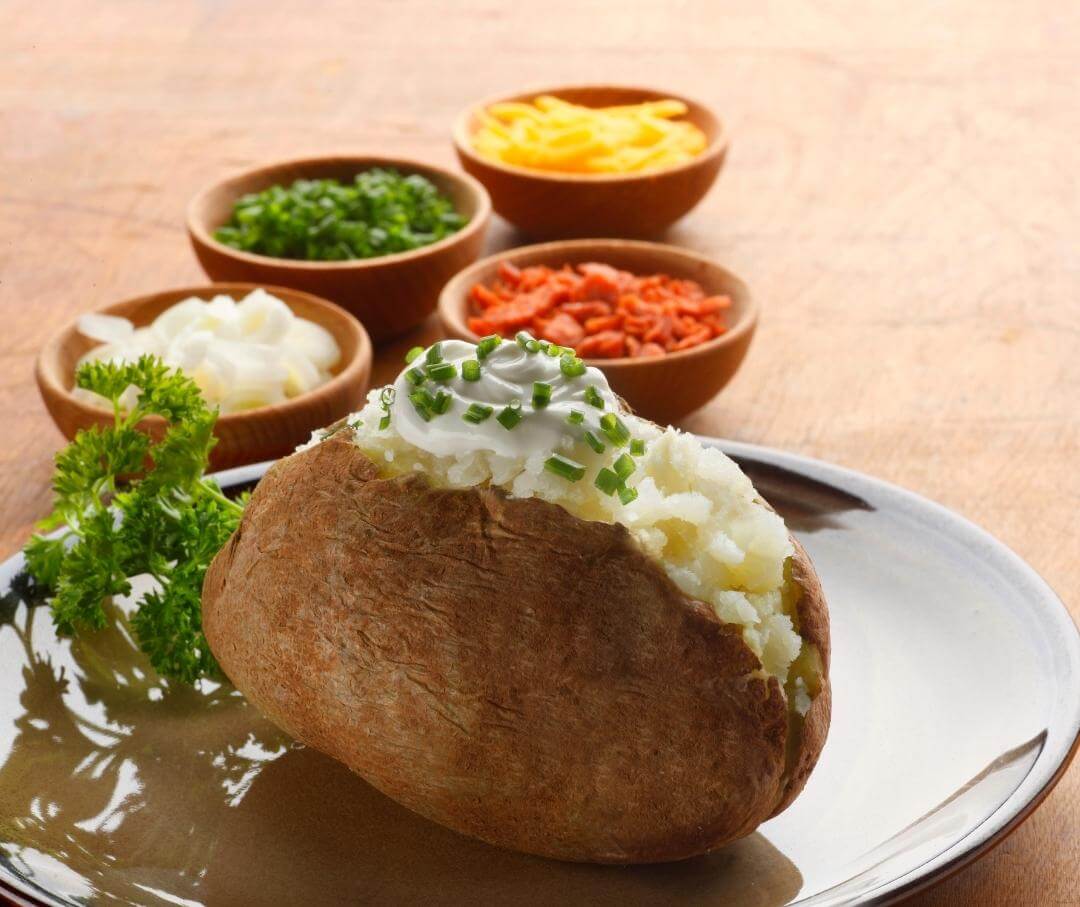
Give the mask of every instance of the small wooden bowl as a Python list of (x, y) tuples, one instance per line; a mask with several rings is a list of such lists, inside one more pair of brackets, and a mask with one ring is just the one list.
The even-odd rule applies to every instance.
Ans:
[(469, 292), (475, 283), (490, 284), (495, 278), (499, 262), (508, 261), (520, 267), (542, 264), (557, 268), (569, 263), (600, 262), (641, 275), (664, 273), (697, 281), (709, 295), (728, 295), (733, 305), (726, 311), (728, 332), (695, 348), (654, 357), (586, 360), (605, 373), (614, 391), (630, 404), (636, 413), (661, 424), (672, 423), (707, 403), (731, 380), (744, 358), (756, 328), (758, 311), (746, 285), (736, 276), (708, 258), (677, 247), (638, 241), (600, 239), (561, 241), (519, 248), (483, 259), (456, 275), (445, 287), (439, 299), (439, 314), (448, 335), (476, 343), (477, 335), (468, 329), (466, 320), (470, 313)]
[[(453, 143), (463, 168), (478, 179), (489, 191), (496, 212), (530, 235), (540, 238), (596, 236), (656, 236), (697, 205), (713, 184), (724, 161), (729, 141), (720, 119), (700, 102), (673, 93), (641, 88), (601, 85), (583, 85), (549, 88), (490, 98), (461, 112), (453, 128)], [(472, 136), (481, 123), (481, 113), (492, 104), (507, 101), (530, 101), (540, 94), (551, 94), (568, 101), (592, 107), (639, 103), (666, 98), (679, 99), (689, 107), (686, 117), (704, 132), (709, 143), (704, 151), (690, 162), (666, 169), (646, 173), (587, 175), (545, 171), (511, 166), (482, 157), (473, 149)]]
[[(218, 440), (210, 455), (210, 468), (219, 469), (285, 456), (310, 437), (310, 433), (360, 408), (368, 386), (372, 363), (372, 347), (366, 330), (355, 318), (327, 301), (296, 290), (267, 286), (266, 290), (286, 302), (296, 315), (320, 324), (334, 335), (342, 354), (329, 382), (283, 403), (220, 416), (214, 429)], [(95, 424), (112, 425), (112, 414), (80, 401), (72, 395), (75, 365), (80, 357), (99, 343), (83, 336), (74, 321), (53, 335), (43, 348), (36, 361), (35, 375), (42, 398), (57, 427), (70, 440), (78, 431)], [(164, 310), (179, 301), (193, 296), (208, 300), (219, 293), (239, 298), (260, 285), (241, 283), (220, 283), (170, 290), (115, 303), (98, 309), (99, 313), (126, 317), (138, 327), (147, 325)], [(166, 426), (162, 418), (150, 417), (142, 426), (152, 435), (160, 439)]]
[[(206, 273), (215, 281), (241, 281), (296, 288), (333, 301), (361, 319), (375, 343), (399, 335), (423, 321), (434, 309), (440, 288), (454, 273), (480, 256), (491, 213), (491, 202), (483, 186), (469, 176), (424, 163), (404, 159), (373, 156), (332, 156), (291, 160), (247, 170), (206, 187), (194, 197), (187, 208), (187, 229), (194, 251)], [(451, 198), (458, 211), (468, 217), (468, 223), (457, 233), (417, 250), (374, 258), (335, 262), (307, 261), (268, 257), (238, 250), (214, 240), (213, 232), (230, 219), (236, 199), (245, 194), (260, 191), (275, 185), (288, 185), (300, 178), (331, 178), (350, 182), (358, 172), (375, 167), (391, 167), (407, 174), (419, 174), (430, 180), (440, 191)]]

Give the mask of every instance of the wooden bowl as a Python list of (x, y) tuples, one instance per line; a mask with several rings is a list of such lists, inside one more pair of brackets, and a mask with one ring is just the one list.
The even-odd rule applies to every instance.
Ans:
[[(206, 273), (215, 281), (240, 281), (295, 288), (333, 301), (361, 319), (376, 344), (404, 332), (423, 321), (434, 310), (439, 291), (451, 275), (480, 256), (492, 208), (485, 189), (469, 176), (424, 163), (404, 159), (373, 156), (332, 156), (291, 160), (247, 170), (206, 187), (194, 197), (187, 208), (187, 229), (194, 251)], [(300, 178), (332, 178), (348, 182), (360, 171), (376, 167), (393, 167), (404, 173), (426, 176), (470, 220), (460, 231), (435, 243), (415, 250), (374, 258), (335, 262), (307, 261), (276, 258), (240, 251), (215, 240), (212, 233), (230, 219), (236, 199), (245, 194), (260, 191), (276, 184), (288, 185)]]
[[(284, 301), (299, 316), (317, 323), (332, 333), (341, 349), (341, 358), (330, 381), (309, 392), (278, 404), (220, 416), (214, 429), (218, 442), (211, 452), (210, 465), (213, 470), (285, 456), (310, 437), (310, 433), (360, 408), (368, 386), (372, 362), (372, 347), (366, 330), (355, 318), (325, 300), (296, 290), (267, 286), (268, 291)], [(75, 365), (81, 356), (99, 343), (82, 335), (74, 321), (53, 335), (42, 349), (36, 361), (35, 375), (42, 398), (57, 427), (69, 440), (80, 430), (95, 424), (112, 425), (112, 414), (72, 397)], [(170, 290), (115, 303), (96, 310), (101, 313), (125, 317), (137, 326), (145, 326), (172, 304), (193, 296), (207, 300), (220, 293), (238, 298), (257, 288), (253, 283), (218, 283), (210, 285)], [(151, 416), (142, 425), (151, 435), (160, 438), (165, 428), (164, 420)]]
[[(656, 236), (697, 205), (713, 184), (724, 161), (729, 141), (720, 119), (703, 104), (678, 94), (642, 88), (601, 85), (581, 85), (548, 88), (490, 98), (461, 112), (453, 127), (453, 143), (462, 166), (488, 189), (496, 212), (525, 232), (538, 238), (597, 236)], [(471, 137), (481, 123), (481, 113), (494, 102), (529, 101), (541, 94), (551, 94), (571, 102), (593, 107), (636, 103), (667, 98), (681, 100), (689, 107), (686, 117), (704, 132), (708, 141), (706, 149), (692, 161), (666, 169), (646, 173), (589, 175), (552, 172), (506, 165), (481, 156), (474, 150)]]
[(557, 268), (565, 264), (600, 262), (641, 275), (664, 273), (697, 281), (709, 295), (728, 295), (733, 303), (727, 314), (728, 332), (692, 349), (652, 357), (585, 360), (604, 371), (614, 391), (630, 404), (636, 413), (661, 424), (672, 423), (705, 404), (729, 382), (743, 361), (756, 327), (758, 311), (746, 285), (738, 277), (704, 256), (673, 246), (638, 241), (593, 239), (554, 242), (518, 248), (477, 262), (454, 277), (441, 292), (438, 310), (447, 334), (475, 343), (479, 337), (467, 327), (470, 288), (477, 283), (489, 284), (494, 280), (499, 262), (509, 261), (519, 267), (542, 264)]

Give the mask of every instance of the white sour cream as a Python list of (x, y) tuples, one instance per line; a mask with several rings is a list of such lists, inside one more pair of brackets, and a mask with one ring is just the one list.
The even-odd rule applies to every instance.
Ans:
[[(561, 370), (560, 359), (543, 352), (530, 353), (513, 340), (505, 340), (480, 362), (480, 380), (470, 382), (462, 378), (462, 363), (477, 358), (477, 346), (461, 340), (441, 341), (442, 361), (455, 364), (457, 376), (444, 383), (427, 380), (423, 387), (433, 393), (443, 390), (452, 396), (447, 412), (425, 421), (408, 397), (415, 389), (406, 375), (412, 367), (423, 369), (426, 357), (422, 354), (395, 379), (391, 415), (397, 431), (406, 442), (436, 456), (459, 455), (482, 450), (514, 458), (559, 450), (565, 439), (580, 440), (588, 430), (601, 437), (598, 423), (603, 413), (619, 413), (622, 408), (601, 371), (589, 366), (583, 375), (568, 378)], [(509, 431), (495, 418), (514, 401), (520, 401), (522, 420)], [(476, 425), (462, 417), (473, 403), (493, 407), (493, 415)], [(551, 386), (550, 402), (542, 408), (533, 407), (533, 382), (542, 382)], [(586, 402), (586, 389), (593, 386), (605, 405), (603, 410)], [(584, 422), (576, 425), (568, 421), (572, 410), (583, 414)]]

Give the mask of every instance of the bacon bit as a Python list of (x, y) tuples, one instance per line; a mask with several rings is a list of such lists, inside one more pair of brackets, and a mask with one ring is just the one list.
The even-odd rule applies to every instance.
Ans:
[(599, 316), (587, 319), (584, 323), (584, 330), (586, 334), (594, 334), (608, 330), (616, 330), (622, 327), (623, 316), (618, 314), (613, 315)]
[(675, 343), (670, 349), (674, 351), (688, 349), (701, 344), (712, 338), (712, 331), (707, 327), (703, 327), (696, 332)]
[(646, 343), (641, 345), (637, 351), (631, 354), (638, 357), (657, 356), (663, 356), (666, 352), (664, 347), (656, 343)]
[(587, 320), (589, 318), (605, 316), (611, 314), (612, 310), (611, 306), (604, 302), (596, 301), (590, 302), (569, 302), (561, 306), (561, 311), (581, 321)]
[(471, 297), (480, 309), (486, 309), (503, 304), (506, 301), (490, 289), (480, 284), (475, 284), (471, 290)]
[(498, 265), (496, 280), (490, 286), (476, 285), (469, 292), (473, 315), (468, 320), (469, 329), (481, 335), (496, 333), (509, 337), (526, 328), (538, 337), (575, 349), (584, 358), (612, 358), (624, 356), (656, 356), (697, 346), (727, 331), (723, 313), (733, 304), (728, 296), (708, 296), (699, 283), (662, 274), (638, 276), (597, 261), (554, 269), (539, 264), (519, 269), (506, 260)]
[(586, 330), (572, 317), (563, 313), (558, 313), (555, 317), (543, 324), (539, 331), (539, 337), (548, 340), (561, 346), (575, 347), (586, 337)]
[(576, 348), (579, 355), (584, 358), (618, 358), (623, 356), (624, 350), (624, 334), (620, 331), (605, 331), (586, 338), (579, 343)]
[(520, 283), (522, 274), (520, 269), (516, 267), (513, 263), (504, 260), (499, 263), (497, 271), (500, 280), (509, 287), (517, 287)]

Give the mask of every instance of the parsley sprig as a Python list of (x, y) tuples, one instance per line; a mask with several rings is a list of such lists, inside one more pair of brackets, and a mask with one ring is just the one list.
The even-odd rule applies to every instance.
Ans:
[[(37, 526), (44, 534), (35, 534), (24, 550), (28, 572), (51, 592), (51, 610), (58, 632), (65, 635), (103, 628), (109, 620), (104, 605), (110, 597), (132, 593), (131, 577), (148, 573), (156, 582), (137, 602), (131, 624), (138, 643), (160, 675), (187, 683), (219, 675), (218, 667), (202, 632), (200, 595), (206, 568), (237, 526), (244, 504), (229, 500), (204, 473), (215, 439), (212, 432), (218, 413), (208, 408), (195, 382), (146, 355), (133, 363), (89, 362), (76, 373), (76, 385), (104, 396), (113, 403), (113, 424), (81, 430), (56, 459), (54, 512)], [(162, 416), (168, 427), (157, 442), (138, 426), (149, 415)], [(139, 390), (137, 401), (126, 412), (119, 400), (132, 385)]]

